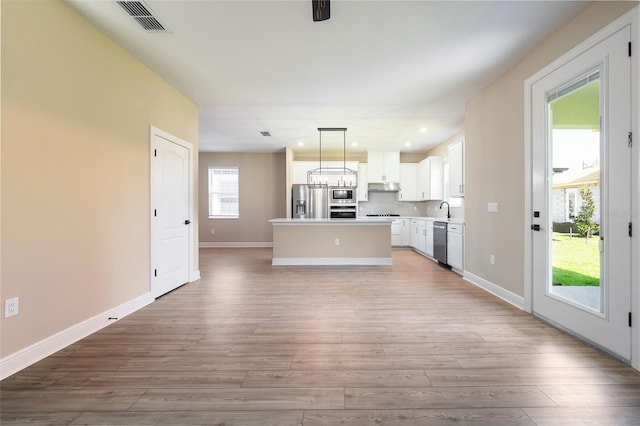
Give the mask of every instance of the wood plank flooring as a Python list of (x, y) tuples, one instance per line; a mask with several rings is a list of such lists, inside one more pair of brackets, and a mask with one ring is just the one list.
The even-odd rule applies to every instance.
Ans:
[(640, 376), (636, 371), (585, 345), (462, 280), (459, 276), (408, 250), (393, 250), (393, 266), (271, 267), (271, 248), (201, 249), (201, 280), (184, 286), (130, 316), (1, 382), (1, 424), (224, 425), (579, 425), (640, 425)]

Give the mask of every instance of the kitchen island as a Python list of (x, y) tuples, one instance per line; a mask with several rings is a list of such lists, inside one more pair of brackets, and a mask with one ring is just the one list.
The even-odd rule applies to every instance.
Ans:
[(391, 220), (387, 218), (329, 219), (284, 219), (270, 219), (273, 229), (273, 252), (272, 265), (391, 265)]

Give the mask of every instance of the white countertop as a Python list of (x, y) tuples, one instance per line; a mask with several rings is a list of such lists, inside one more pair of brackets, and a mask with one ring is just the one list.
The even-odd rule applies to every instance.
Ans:
[(333, 219), (329, 218), (317, 219), (316, 218), (310, 219), (279, 218), (268, 220), (275, 225), (335, 225), (339, 224), (356, 225), (390, 225), (392, 221), (390, 217), (361, 217), (354, 219)]
[(398, 219), (417, 219), (433, 221), (447, 222), (448, 223), (464, 225), (465, 223), (464, 218), (459, 218), (453, 217), (449, 219), (445, 217), (430, 217), (408, 216), (403, 216), (397, 217), (391, 217), (393, 220), (393, 218)]

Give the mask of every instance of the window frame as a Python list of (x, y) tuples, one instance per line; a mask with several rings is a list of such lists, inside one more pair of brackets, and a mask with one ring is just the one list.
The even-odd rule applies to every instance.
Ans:
[[(240, 203), (239, 188), (239, 166), (208, 166), (208, 183), (208, 215), (209, 219), (239, 219), (239, 207)], [(218, 188), (213, 189), (212, 184), (214, 180), (213, 178), (215, 171), (231, 171), (235, 171), (235, 173), (229, 173), (226, 175), (235, 175), (235, 191), (222, 190)], [(224, 203), (219, 201), (218, 211), (215, 211), (213, 201), (214, 197), (223, 198), (235, 198), (235, 203), (231, 202)], [(235, 212), (228, 213), (224, 213), (223, 205), (235, 205)]]

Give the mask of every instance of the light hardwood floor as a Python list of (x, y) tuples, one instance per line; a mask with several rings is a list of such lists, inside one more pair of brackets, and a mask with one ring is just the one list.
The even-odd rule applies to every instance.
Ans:
[(177, 425), (189, 424), (260, 425), (572, 425), (640, 425), (640, 376), (636, 371), (583, 344), (462, 280), (459, 276), (410, 251), (393, 251), (393, 266), (353, 267), (271, 267), (271, 249), (233, 249), (201, 249), (200, 258), (201, 280), (182, 287), (128, 317), (1, 382), (1, 423), (62, 424)]

